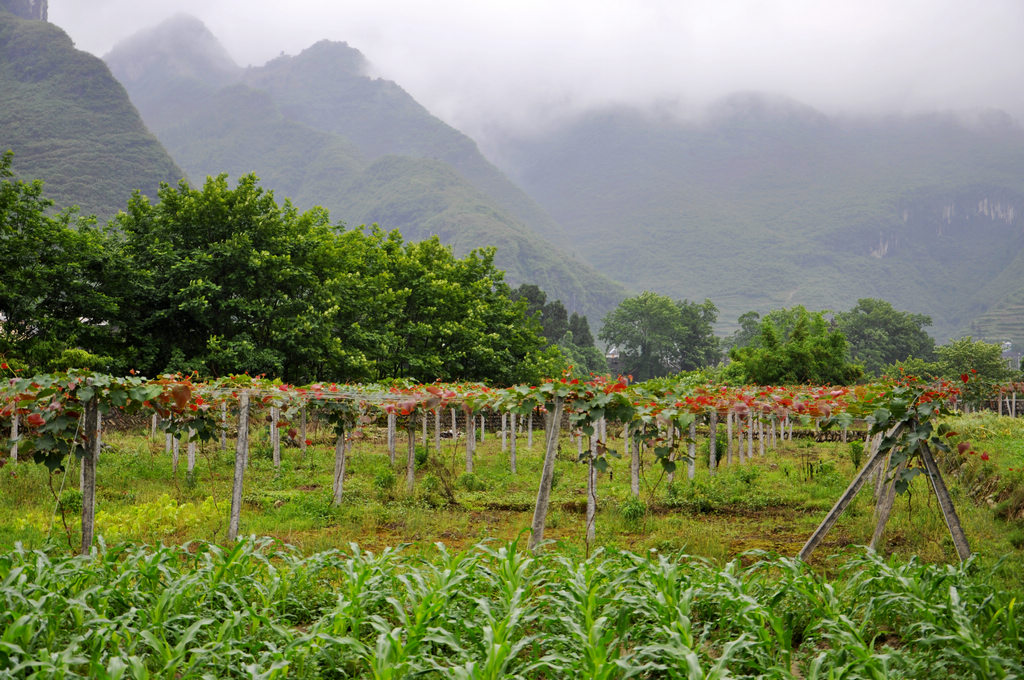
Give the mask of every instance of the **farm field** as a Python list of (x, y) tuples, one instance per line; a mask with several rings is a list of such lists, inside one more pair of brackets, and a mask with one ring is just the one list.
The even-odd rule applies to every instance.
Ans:
[(922, 475), (898, 498), (880, 555), (863, 550), (873, 529), (871, 490), (863, 490), (807, 564), (793, 558), (854, 474), (852, 444), (796, 436), (741, 464), (724, 465), (711, 477), (706, 464), (706, 437), (697, 444), (698, 470), (692, 483), (680, 467), (673, 482), (648, 460), (639, 504), (630, 498), (628, 461), (614, 457), (599, 478), (595, 545), (585, 545), (585, 464), (576, 462), (577, 443), (562, 437), (543, 556), (535, 558), (524, 550), (543, 454), (542, 431), (535, 431), (532, 450), (520, 436), (516, 475), (495, 431), (477, 446), (475, 474), (464, 475), (464, 441), (419, 442), (415, 490), (407, 494), (388, 458), (384, 429), (371, 426), (352, 447), (342, 504), (332, 505), (333, 430), (311, 426), (306, 454), (288, 447), (274, 470), (267, 427), (253, 427), (241, 522), (242, 541), (225, 542), (234, 452), (213, 440), (200, 445), (193, 475), (173, 470), (161, 436), (151, 439), (143, 428), (106, 431), (97, 474), (97, 533), (103, 540), (90, 558), (70, 557), (79, 544), (77, 465), (49, 478), (45, 466), (21, 462), (0, 468), (0, 581), (7, 604), (0, 664), (13, 677), (255, 677), (779, 677), (1013, 677), (1023, 672), (1019, 606), (1024, 537), (1009, 483), (1021, 484), (1023, 428), (1017, 421), (988, 414), (955, 418), (954, 427), (979, 450), (945, 473), (975, 556), (962, 567)]

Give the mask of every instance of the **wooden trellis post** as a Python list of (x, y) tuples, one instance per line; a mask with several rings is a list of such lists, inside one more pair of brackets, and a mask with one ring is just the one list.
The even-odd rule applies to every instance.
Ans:
[(694, 480), (696, 469), (696, 418), (690, 421), (689, 430), (689, 440), (687, 444), (688, 456), (688, 477), (690, 480)]
[(510, 417), (511, 423), (510, 459), (510, 470), (512, 474), (516, 474), (517, 470), (517, 414), (513, 412)]
[(717, 467), (717, 444), (718, 422), (718, 415), (717, 410), (713, 409), (709, 413), (708, 417), (709, 421), (709, 438), (708, 442), (709, 454), (709, 471), (713, 475)]
[(85, 433), (86, 437), (85, 448), (81, 462), (81, 474), (82, 506), (81, 529), (82, 533), (81, 554), (85, 555), (89, 553), (93, 541), (95, 526), (96, 474), (96, 464), (101, 443), (99, 421), (100, 423), (98, 398), (94, 395), (85, 405)]
[(187, 456), (187, 472), (190, 473), (194, 472), (196, 452), (196, 442), (195, 440), (196, 430), (190, 427), (188, 431)]
[(473, 464), (473, 457), (475, 453), (476, 439), (476, 421), (475, 414), (467, 414), (466, 419), (467, 432), (466, 443), (466, 473), (473, 473), (474, 469)]
[(546, 449), (535, 509), (531, 526), (531, 533), (529, 543), (529, 549), (534, 552), (538, 551), (543, 540), (546, 518), (549, 506), (555, 459), (557, 451), (563, 404), (563, 397), (556, 397), (552, 408), (548, 410), (545, 432)]
[(244, 474), (248, 460), (249, 410), (249, 393), (243, 390), (239, 395), (238, 435), (236, 440), (234, 469), (228, 539), (230, 541), (235, 541), (238, 535), (240, 520)]
[(414, 489), (415, 475), (415, 424), (411, 415), (408, 431), (407, 464), (406, 469), (406, 487), (407, 493), (412, 494)]
[(586, 542), (588, 554), (596, 538), (596, 500), (597, 470), (595, 464), (598, 453), (599, 436), (596, 431), (590, 438), (590, 451), (587, 459), (586, 516)]
[(389, 412), (387, 415), (387, 443), (389, 454), (390, 464), (394, 467), (396, 460), (396, 425), (397, 417), (394, 412)]
[[(872, 439), (869, 457), (864, 466), (857, 474), (818, 527), (809, 538), (799, 553), (801, 560), (807, 560), (873, 473), (889, 458), (889, 453), (882, 453), (880, 446), (883, 437), (877, 436)], [(971, 555), (969, 545), (938, 467), (926, 442), (920, 442), (921, 458), (959, 557), (962, 561)], [(893, 478), (886, 486), (879, 499), (876, 515), (878, 519), (871, 542), (873, 548), (881, 536), (892, 509), (892, 502), (895, 491)], [(900, 423), (887, 433), (886, 438), (899, 434)], [(881, 469), (881, 476), (886, 477), (886, 470)], [(903, 466), (897, 466), (897, 474)]]
[(10, 456), (12, 463), (17, 463), (18, 459), (18, 443), (17, 439), (19, 435), (19, 416), (16, 412), (12, 415), (12, 419), (10, 433), (10, 438), (12, 442)]
[(280, 469), (281, 461), (280, 434), (279, 422), (280, 414), (280, 409), (274, 405), (271, 409), (270, 435), (272, 450), (273, 464), (275, 469)]

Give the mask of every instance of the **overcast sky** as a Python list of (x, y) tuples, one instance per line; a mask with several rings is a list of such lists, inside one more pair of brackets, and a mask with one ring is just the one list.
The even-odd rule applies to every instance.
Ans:
[(241, 65), (261, 64), (283, 52), (293, 55), (320, 39), (344, 40), (364, 53), (380, 76), (395, 80), (435, 114), (473, 135), (492, 126), (529, 126), (550, 117), (609, 102), (659, 103), (695, 107), (739, 89), (785, 93), (826, 112), (914, 112), (919, 110), (1001, 108), (1024, 120), (1024, 0), (501, 0), (110, 0), (49, 0), (49, 20), (65, 29), (80, 48), (101, 56), (118, 41), (181, 11), (201, 18)]

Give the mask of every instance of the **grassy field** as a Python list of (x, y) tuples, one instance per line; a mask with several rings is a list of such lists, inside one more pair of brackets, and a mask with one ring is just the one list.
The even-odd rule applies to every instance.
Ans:
[[(0, 677), (521, 678), (1010, 678), (1024, 675), (1020, 577), (1024, 559), (1021, 508), (1024, 426), (1007, 418), (985, 415), (957, 419), (954, 425), (972, 446), (944, 460), (947, 480), (976, 557), (961, 566), (923, 476), (898, 500), (880, 553), (865, 551), (873, 526), (871, 492), (863, 491), (807, 565), (793, 557), (855, 473), (852, 444), (796, 438), (745, 463), (722, 467), (713, 477), (702, 464), (691, 483), (682, 471), (673, 482), (647, 468), (640, 503), (630, 498), (627, 460), (614, 459), (599, 479), (596, 545), (584, 544), (585, 466), (575, 461), (576, 443), (563, 438), (546, 537), (553, 541), (539, 558), (520, 550), (532, 512), (542, 453), (539, 431), (531, 451), (519, 440), (519, 473), (513, 475), (493, 433), (478, 451), (475, 476), (464, 475), (464, 444), (444, 440), (440, 451), (420, 450), (415, 492), (403, 492), (401, 464), (391, 467), (380, 431), (354, 444), (341, 505), (331, 505), (332, 435), (314, 429), (305, 459), (296, 448), (286, 449), (280, 471), (273, 468), (266, 432), (255, 431), (245, 486), (242, 531), (255, 536), (225, 546), (233, 454), (213, 442), (201, 446), (193, 475), (173, 471), (162, 442), (131, 432), (107, 431), (98, 469), (98, 548), (90, 557), (73, 557), (81, 499), (76, 466), (48, 477), (44, 467), (25, 462), (0, 468)], [(704, 441), (697, 443), (698, 460), (707, 456)]]
[[(305, 459), (297, 448), (285, 448), (280, 470), (273, 469), (266, 430), (254, 430), (242, 515), (242, 533), (271, 536), (307, 552), (340, 547), (354, 541), (371, 550), (408, 543), (414, 551), (439, 541), (456, 550), (486, 539), (512, 540), (530, 525), (542, 458), (542, 433), (536, 431), (532, 450), (523, 435), (518, 442), (518, 474), (511, 474), (498, 437), (491, 433), (478, 449), (475, 475), (464, 475), (464, 441), (442, 440), (440, 452), (419, 445), (416, 487), (412, 495), (404, 492), (404, 434), (400, 434), (396, 467), (390, 466), (382, 432), (370, 427), (367, 438), (354, 442), (341, 506), (332, 506), (333, 434), (315, 429)], [(751, 548), (794, 556), (854, 475), (852, 444), (797, 437), (759, 455), (756, 441), (753, 461), (722, 466), (713, 477), (706, 468), (707, 439), (697, 442), (698, 472), (692, 483), (681, 469), (674, 482), (647, 465), (638, 502), (630, 498), (628, 460), (615, 458), (598, 483), (597, 546), (635, 551), (683, 551), (722, 563)], [(194, 475), (184, 471), (184, 449), (175, 475), (162, 438), (154, 441), (139, 433), (108, 431), (98, 470), (97, 531), (109, 542), (181, 543), (188, 540), (225, 540), (234, 454), (211, 441), (200, 446)], [(946, 472), (972, 548), (982, 560), (1024, 565), (1024, 531), (1017, 511), (998, 508), (1004, 500), (1017, 509), (1012, 490), (1019, 489), (1024, 461), (1024, 428), (1012, 419), (972, 415), (955, 425), (977, 451)], [(76, 465), (49, 478), (44, 467), (20, 463), (0, 469), (0, 546), (40, 547), (52, 543), (76, 546), (79, 502)], [(896, 504), (883, 551), (939, 563), (955, 559), (955, 553), (923, 475)], [(567, 437), (562, 440), (546, 536), (561, 554), (585, 555), (585, 465), (576, 462), (577, 445)], [(815, 555), (817, 565), (849, 546), (868, 543), (873, 529), (873, 495), (865, 488)]]

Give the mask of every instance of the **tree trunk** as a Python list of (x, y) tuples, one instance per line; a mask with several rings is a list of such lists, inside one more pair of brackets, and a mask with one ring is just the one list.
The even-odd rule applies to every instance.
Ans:
[(82, 505), (81, 528), (82, 535), (81, 554), (85, 555), (89, 553), (93, 541), (95, 526), (96, 474), (96, 463), (101, 442), (99, 427), (99, 413), (98, 398), (94, 395), (87, 403), (85, 407), (85, 430), (86, 440), (84, 453), (81, 460), (82, 480)]
[(502, 412), (501, 417), (501, 450), (504, 454), (507, 450), (507, 414)]
[(480, 442), (483, 443), (486, 437), (486, 414), (481, 414), (480, 419)]
[(562, 397), (556, 397), (552, 408), (548, 409), (547, 420), (545, 431), (545, 455), (532, 524), (529, 545), (531, 551), (538, 551), (543, 540), (544, 531), (549, 504), (555, 459), (557, 451), (561, 418), (563, 407), (563, 401)]
[(248, 460), (249, 410), (249, 392), (240, 392), (239, 397), (238, 435), (236, 441), (235, 459), (230, 516), (228, 535), (228, 540), (234, 542), (237, 538), (239, 529), (242, 498), (244, 473)]
[(180, 441), (179, 437), (174, 437), (172, 443), (172, 474), (176, 475), (179, 464), (180, 452)]
[(437, 407), (434, 412), (435, 438), (434, 436), (435, 446), (435, 452), (440, 454), (441, 448), (441, 418), (440, 407)]
[(532, 450), (533, 444), (533, 414), (532, 410), (528, 417), (527, 436), (527, 445), (528, 449)]

